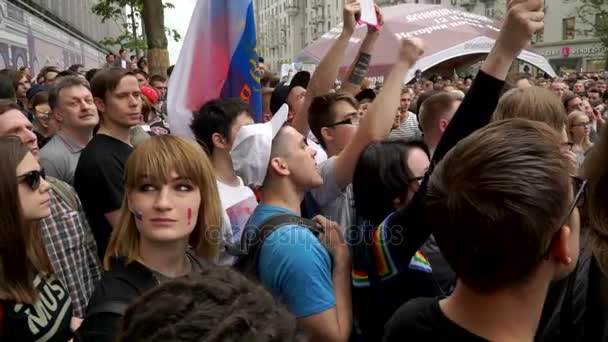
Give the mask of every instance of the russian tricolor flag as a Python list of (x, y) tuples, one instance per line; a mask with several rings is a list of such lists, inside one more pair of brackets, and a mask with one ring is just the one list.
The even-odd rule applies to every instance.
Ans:
[(252, 107), (255, 121), (260, 122), (262, 111), (261, 89), (257, 69), (258, 61), (253, 4), (253, 0), (198, 0), (176, 64), (170, 80), (167, 107), (172, 135), (192, 136), (189, 126), (192, 119), (192, 112), (197, 110), (206, 102), (217, 97), (239, 97), (247, 101)]

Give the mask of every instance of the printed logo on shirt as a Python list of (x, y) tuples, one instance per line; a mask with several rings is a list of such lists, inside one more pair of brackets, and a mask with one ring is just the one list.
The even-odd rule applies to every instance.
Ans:
[(231, 227), (232, 231), (232, 239), (231, 243), (238, 245), (240, 243), (243, 230), (246, 224), (256, 207), (257, 203), (255, 197), (249, 197), (241, 201), (226, 209), (226, 212), (230, 220)]
[(34, 341), (46, 341), (57, 334), (66, 315), (70, 310), (71, 302), (66, 291), (59, 282), (53, 277), (43, 282), (38, 274), (34, 281), (34, 287), (37, 288), (39, 294), (38, 301), (32, 305), (15, 304), (13, 309), (16, 314), (22, 314), (27, 316), (27, 322), (29, 331)]

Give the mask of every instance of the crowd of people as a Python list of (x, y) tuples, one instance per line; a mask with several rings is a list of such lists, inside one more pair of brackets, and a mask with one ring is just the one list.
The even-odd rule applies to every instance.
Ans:
[(608, 72), (572, 74), (552, 79), (512, 72), (512, 64), (537, 31), (543, 29), (543, 0), (511, 1), (496, 44), (473, 78), (416, 75), (408, 85), (402, 82), (425, 50), (419, 39), (402, 40), (391, 72), (382, 84), (372, 84), (365, 78), (381, 27), (369, 27), (358, 54), (338, 88), (335, 83), (361, 7), (357, 0), (344, 0), (343, 31), (312, 75), (303, 71), (283, 83), (261, 64), (264, 122), (254, 123), (251, 106), (237, 98), (212, 99), (193, 112), (190, 127), (195, 139), (173, 136), (167, 120), (166, 91), (181, 91), (163, 75), (149, 75), (145, 58), (127, 58), (127, 50), (109, 54), (100, 69), (44, 67), (35, 78), (29, 68), (0, 70), (0, 188), (0, 341), (604, 341), (608, 339), (608, 199), (604, 188), (608, 179), (608, 129), (603, 129), (608, 115)]

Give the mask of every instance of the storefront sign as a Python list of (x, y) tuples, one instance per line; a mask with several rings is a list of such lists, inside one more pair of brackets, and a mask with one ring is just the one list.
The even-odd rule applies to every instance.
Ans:
[(594, 45), (596, 46), (576, 47), (573, 48), (569, 47), (556, 48), (548, 49), (536, 49), (536, 52), (543, 56), (548, 58), (555, 57), (561, 57), (565, 58), (572, 57), (602, 56), (606, 55), (608, 48), (604, 46)]

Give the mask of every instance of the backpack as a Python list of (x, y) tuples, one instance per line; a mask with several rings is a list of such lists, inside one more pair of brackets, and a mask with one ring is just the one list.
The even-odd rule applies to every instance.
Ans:
[(67, 203), (69, 207), (75, 211), (79, 211), (79, 202), (73, 188), (72, 188), (66, 183), (60, 180), (53, 177), (48, 176), (46, 179), (50, 186), (60, 199)]
[[(240, 272), (252, 279), (258, 280), (257, 269), (257, 265), (261, 248), (267, 237), (273, 232), (283, 226), (288, 225), (298, 225), (306, 228), (312, 232), (317, 238), (324, 229), (317, 223), (311, 220), (290, 214), (279, 214), (270, 217), (261, 223), (259, 229), (251, 229), (243, 234), (241, 241), (241, 249), (236, 262), (233, 267)], [(250, 226), (248, 221), (246, 227)]]

